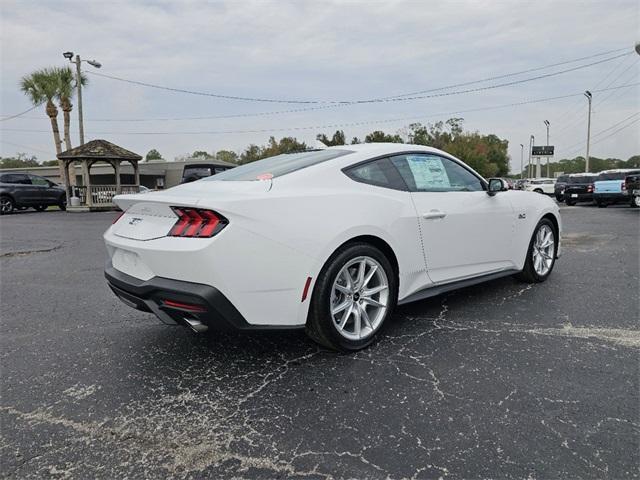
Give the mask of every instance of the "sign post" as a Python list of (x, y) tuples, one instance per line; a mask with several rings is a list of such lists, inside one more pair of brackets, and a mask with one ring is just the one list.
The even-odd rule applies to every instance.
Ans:
[(532, 146), (531, 152), (532, 156), (536, 159), (536, 178), (541, 178), (541, 168), (540, 161), (541, 157), (546, 157), (548, 162), (550, 158), (554, 157), (554, 146)]

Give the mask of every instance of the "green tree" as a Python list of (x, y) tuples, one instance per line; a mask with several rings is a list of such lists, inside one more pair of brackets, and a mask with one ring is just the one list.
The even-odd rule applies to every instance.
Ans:
[(162, 156), (159, 151), (155, 149), (151, 149), (146, 155), (145, 157), (145, 161), (150, 162), (148, 161), (157, 160), (162, 160)]
[[(71, 150), (72, 146), (70, 135), (70, 118), (73, 105), (71, 101), (77, 89), (76, 77), (71, 68), (67, 66), (62, 68), (58, 67), (52, 69), (53, 75), (57, 76), (58, 82), (58, 90), (56, 95), (59, 105), (63, 112), (63, 127), (65, 146), (67, 150)], [(86, 75), (81, 74), (80, 80), (81, 86), (86, 86), (88, 82)]]
[(37, 160), (37, 156), (28, 156), (24, 153), (17, 153), (16, 157), (0, 157), (0, 168), (25, 168), (36, 167), (40, 166)]
[(403, 143), (403, 139), (398, 135), (387, 134), (382, 131), (375, 131), (365, 136), (365, 143), (379, 143), (383, 142), (396, 143)]
[(235, 152), (227, 150), (221, 150), (216, 153), (216, 160), (221, 161), (223, 161), (231, 163), (237, 163), (238, 161), (238, 156)]
[(215, 159), (215, 154), (211, 154), (205, 151), (194, 151), (191, 156), (193, 158), (211, 159)]
[[(46, 68), (36, 71), (22, 78), (20, 82), (20, 89), (29, 99), (34, 106), (38, 106), (44, 103), (46, 113), (50, 120), (57, 155), (62, 152), (60, 134), (57, 120), (58, 110), (54, 102), (54, 100), (58, 97), (60, 89), (60, 79), (56, 69)], [(69, 184), (68, 174), (63, 167), (63, 163), (59, 160), (60, 176), (64, 180), (65, 186)]]
[(333, 135), (330, 140), (325, 134), (318, 134), (316, 137), (317, 140), (320, 141), (327, 146), (346, 145), (345, 133), (341, 130), (337, 130)]

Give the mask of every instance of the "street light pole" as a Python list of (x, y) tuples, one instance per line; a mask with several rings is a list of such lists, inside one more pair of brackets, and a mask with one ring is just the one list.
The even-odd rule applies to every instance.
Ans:
[(84, 138), (83, 114), (82, 105), (82, 100), (81, 77), (81, 60), (79, 55), (76, 55), (76, 61), (75, 59), (76, 69), (76, 80), (78, 103), (79, 129), (80, 145), (83, 145), (85, 143)]
[(535, 140), (535, 139), (534, 135), (531, 135), (530, 138), (529, 156), (528, 165), (528, 177), (531, 178), (532, 174), (531, 170), (532, 164), (531, 162), (532, 158), (532, 147)]
[[(546, 146), (549, 146), (549, 133), (550, 123), (548, 120), (544, 120), (544, 124), (546, 125)], [(548, 179), (550, 174), (549, 171), (549, 158), (547, 155), (546, 164), (547, 170), (546, 174)]]
[(524, 171), (524, 162), (523, 158), (524, 144), (520, 144), (521, 148), (521, 171), (520, 175), (521, 179), (523, 179)]
[[(64, 52), (63, 56), (76, 66), (76, 82), (78, 102), (79, 133), (80, 141), (80, 145), (84, 145), (84, 136), (83, 113), (82, 100), (81, 63), (82, 61), (79, 54), (75, 56), (75, 62), (73, 59), (73, 52)], [(96, 68), (100, 68), (102, 64), (94, 60), (86, 61), (85, 62)]]
[(589, 160), (590, 138), (591, 112), (592, 102), (592, 95), (590, 91), (585, 91), (584, 95), (588, 98), (588, 119), (587, 140), (586, 149), (585, 168), (585, 172), (588, 173), (589, 171)]

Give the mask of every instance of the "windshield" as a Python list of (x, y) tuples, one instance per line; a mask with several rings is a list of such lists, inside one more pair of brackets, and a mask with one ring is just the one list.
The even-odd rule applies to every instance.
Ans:
[(586, 184), (594, 182), (595, 176), (591, 176), (583, 175), (585, 176), (580, 176), (570, 177), (568, 181), (568, 183), (573, 184)]
[(208, 178), (204, 181), (240, 181), (263, 180), (277, 177), (314, 165), (349, 154), (354, 152), (347, 150), (337, 150), (332, 149), (326, 150), (309, 151), (278, 155), (239, 166)]
[(630, 174), (632, 172), (612, 172), (606, 173), (602, 172), (597, 178), (598, 181), (617, 180), (624, 180), (626, 176)]

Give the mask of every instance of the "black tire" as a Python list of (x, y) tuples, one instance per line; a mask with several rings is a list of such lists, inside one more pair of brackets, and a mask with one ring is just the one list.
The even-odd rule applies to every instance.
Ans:
[(557, 195), (555, 196), (557, 201), (559, 202), (563, 202), (564, 200), (564, 196), (562, 195)]
[[(398, 285), (397, 275), (388, 258), (377, 248), (367, 243), (358, 242), (344, 246), (331, 256), (324, 266), (318, 277), (313, 290), (306, 326), (306, 332), (309, 337), (318, 343), (330, 349), (347, 352), (357, 351), (366, 347), (372, 343), (392, 314), (397, 303)], [(389, 295), (387, 301), (387, 309), (378, 326), (370, 335), (362, 339), (356, 340), (349, 339), (339, 333), (331, 314), (330, 308), (333, 283), (343, 267), (352, 260), (363, 256), (370, 257), (377, 261), (384, 271), (388, 282)]]
[(539, 189), (535, 189), (534, 192), (537, 193), (542, 194), (544, 193), (543, 190), (538, 188)]
[[(549, 276), (553, 270), (557, 254), (558, 242), (558, 232), (552, 221), (547, 218), (543, 218), (537, 225), (533, 232), (527, 252), (527, 256), (523, 270), (519, 273), (515, 275), (518, 280), (528, 283), (537, 283), (544, 282)], [(553, 260), (551, 266), (546, 274), (542, 275), (538, 274), (535, 269), (533, 264), (534, 242), (537, 234), (541, 227), (546, 226), (550, 227), (554, 237)]]
[(630, 205), (632, 208), (636, 208), (640, 207), (640, 196), (633, 196), (631, 200)]
[(41, 212), (47, 209), (47, 206), (45, 205), (41, 205), (33, 207), (36, 211)]
[(67, 202), (65, 197), (59, 201), (58, 206), (61, 211), (66, 211)]
[(4, 195), (0, 197), (0, 214), (2, 215), (9, 214), (13, 212), (15, 208), (15, 203), (11, 197)]
[(566, 205), (569, 206), (574, 206), (576, 205), (576, 201), (567, 199), (566, 201)]
[(599, 202), (596, 202), (598, 208), (606, 208), (607, 206), (607, 204), (603, 202), (597, 201)]

